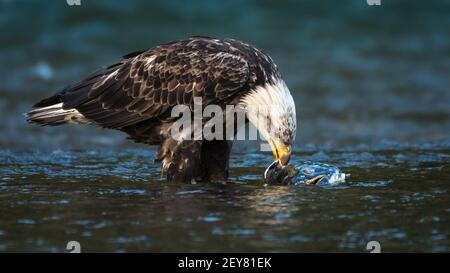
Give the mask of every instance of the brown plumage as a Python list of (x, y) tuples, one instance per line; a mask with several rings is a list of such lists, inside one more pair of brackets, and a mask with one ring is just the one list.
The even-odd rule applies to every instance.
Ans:
[[(170, 137), (169, 130), (175, 119), (169, 115), (174, 105), (186, 105), (193, 109), (193, 97), (201, 97), (203, 105), (216, 104), (223, 106), (236, 103), (257, 86), (261, 86), (281, 77), (275, 65), (269, 57), (253, 46), (231, 39), (219, 40), (206, 37), (193, 37), (189, 39), (171, 42), (142, 51), (128, 54), (119, 62), (95, 72), (83, 80), (70, 85), (58, 93), (35, 104), (34, 109), (28, 113), (28, 121), (44, 125), (57, 125), (70, 122), (77, 123), (88, 123), (107, 128), (116, 129), (126, 132), (130, 138), (138, 142), (159, 146), (157, 160), (163, 160), (163, 170), (170, 180), (190, 181), (194, 179), (225, 179), (228, 175), (228, 162), (231, 145), (231, 141), (216, 141), (209, 143), (205, 141), (185, 141), (179, 143)], [(212, 163), (201, 159), (209, 150), (222, 155), (217, 158), (213, 157)]]

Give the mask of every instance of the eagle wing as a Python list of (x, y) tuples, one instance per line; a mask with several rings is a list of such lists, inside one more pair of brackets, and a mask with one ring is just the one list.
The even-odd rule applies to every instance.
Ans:
[(82, 81), (74, 84), (63, 90), (60, 94), (64, 109), (77, 109), (84, 117), (98, 125), (104, 127), (118, 129), (155, 117), (162, 118), (169, 113), (171, 108), (176, 105), (188, 105), (192, 110), (194, 97), (201, 97), (204, 105), (222, 102), (237, 93), (247, 82), (249, 78), (249, 67), (247, 62), (241, 57), (218, 49), (208, 43), (193, 43), (178, 46), (171, 44), (154, 48), (144, 52), (133, 53), (126, 56), (118, 63), (96, 72)]

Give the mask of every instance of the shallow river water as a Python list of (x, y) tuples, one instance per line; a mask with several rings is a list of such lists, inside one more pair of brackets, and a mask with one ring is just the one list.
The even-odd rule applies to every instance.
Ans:
[(450, 175), (450, 149), (416, 149), (367, 151), (347, 150), (295, 154), (296, 158), (324, 161), (338, 165), (351, 176), (346, 184), (330, 187), (308, 186), (289, 187), (285, 186), (263, 186), (261, 175), (267, 162), (267, 156), (235, 154), (232, 160), (232, 180), (226, 184), (167, 184), (159, 174), (159, 166), (150, 163), (153, 153), (140, 150), (127, 150), (115, 153), (103, 151), (54, 151), (49, 153), (4, 151), (0, 153), (0, 212), (2, 216), (0, 228), (0, 250), (16, 251), (63, 252), (68, 241), (79, 241), (84, 251), (163, 251), (167, 252), (180, 251), (244, 251), (285, 252), (320, 251), (330, 252), (343, 251), (363, 252), (368, 241), (379, 241), (383, 251), (449, 251), (450, 199), (447, 181), (441, 177)]

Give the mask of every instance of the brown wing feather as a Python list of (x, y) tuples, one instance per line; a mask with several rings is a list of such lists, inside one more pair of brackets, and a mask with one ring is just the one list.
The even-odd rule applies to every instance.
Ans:
[(75, 108), (88, 118), (101, 126), (111, 128), (122, 128), (161, 115), (177, 104), (183, 104), (192, 107), (194, 95), (202, 97), (204, 105), (221, 102), (238, 92), (247, 82), (249, 78), (249, 66), (243, 58), (228, 52), (224, 46), (210, 40), (200, 39), (192, 39), (168, 44), (153, 48), (145, 52), (129, 55), (120, 62), (94, 74), (88, 78), (64, 90), (62, 94), (62, 99), (65, 108)]

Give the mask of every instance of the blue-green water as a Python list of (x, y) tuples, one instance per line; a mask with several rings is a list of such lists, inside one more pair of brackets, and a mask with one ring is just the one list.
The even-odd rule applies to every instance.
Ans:
[[(83, 251), (129, 252), (140, 251), (259, 251), (263, 252), (344, 251), (363, 252), (368, 241), (379, 240), (383, 251), (450, 251), (450, 133), (450, 4), (445, 1), (382, 1), (381, 7), (370, 7), (363, 1), (207, 1), (203, 2), (167, 1), (81, 1), (81, 7), (70, 7), (65, 2), (23, 1), (0, 1), (0, 247), (0, 251), (64, 252), (67, 241), (79, 240)], [(22, 114), (36, 101), (101, 66), (110, 64), (126, 53), (190, 35), (206, 35), (239, 39), (255, 44), (270, 54), (278, 65), (295, 99), (299, 123), (293, 163), (311, 160), (335, 164), (351, 176), (346, 184), (336, 187), (263, 187), (262, 173), (272, 160), (270, 154), (258, 151), (258, 143), (237, 141), (231, 162), (231, 178), (228, 184), (168, 184), (161, 175), (159, 165), (153, 163), (155, 148), (129, 143), (121, 133), (92, 127), (74, 126), (43, 128), (26, 124)]]
[(154, 153), (140, 150), (106, 151), (91, 151), (15, 152), (5, 151), (1, 153), (0, 207), (1, 223), (0, 251), (63, 252), (68, 241), (75, 240), (81, 243), (83, 251), (130, 251), (189, 251), (261, 251), (265, 252), (344, 251), (363, 252), (368, 241), (379, 240), (383, 251), (449, 251), (449, 231), (450, 217), (448, 181), (441, 179), (450, 175), (450, 150), (427, 149), (418, 151), (382, 150), (369, 152), (355, 150), (297, 153), (296, 158), (321, 160), (342, 165), (343, 170), (352, 174), (350, 182), (339, 186), (326, 188), (315, 186), (289, 187), (279, 186), (263, 187), (261, 175), (267, 162), (267, 156), (235, 153), (232, 160), (232, 180), (226, 184), (169, 184), (160, 177), (158, 167), (149, 163)]

